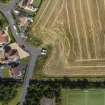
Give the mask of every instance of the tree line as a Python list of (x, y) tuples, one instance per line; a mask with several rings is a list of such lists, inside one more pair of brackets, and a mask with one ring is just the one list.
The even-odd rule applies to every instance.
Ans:
[(50, 99), (55, 98), (56, 98), (56, 105), (60, 105), (61, 100), (60, 95), (62, 87), (64, 89), (88, 89), (95, 88), (93, 89), (100, 88), (105, 88), (105, 80), (103, 81), (90, 81), (86, 79), (79, 80), (81, 79), (76, 80), (72, 80), (66, 77), (65, 77), (61, 79), (57, 79), (41, 80), (31, 80), (30, 83), (30, 87), (28, 89), (28, 93), (26, 97), (26, 102), (25, 100), (24, 105), (40, 105), (40, 101), (43, 97), (52, 98)]
[(11, 78), (4, 78), (6, 79), (0, 78), (0, 103), (2, 103), (2, 105), (8, 105), (8, 104), (17, 94), (17, 89), (20, 85), (21, 87), (21, 81), (20, 80), (16, 80)]

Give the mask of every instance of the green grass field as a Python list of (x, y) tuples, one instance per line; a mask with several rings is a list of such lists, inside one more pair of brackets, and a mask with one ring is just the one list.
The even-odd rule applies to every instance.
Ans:
[(105, 90), (100, 90), (102, 89), (98, 90), (99, 89), (95, 90), (71, 90), (67, 89), (69, 90), (62, 90), (62, 105), (105, 105)]

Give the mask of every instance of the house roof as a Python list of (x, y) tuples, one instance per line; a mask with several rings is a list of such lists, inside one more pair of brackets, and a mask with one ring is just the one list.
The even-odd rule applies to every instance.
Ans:
[(9, 45), (5, 45), (3, 48), (6, 54), (7, 53), (11, 50), (11, 48)]
[(22, 75), (22, 74), (19, 67), (15, 67), (10, 69), (11, 76), (15, 78)]
[(23, 0), (23, 6), (30, 6), (33, 2), (33, 0)]
[(3, 31), (0, 31), (0, 44), (8, 43), (8, 38), (7, 34)]
[(29, 53), (28, 53), (21, 48), (17, 43), (14, 43), (10, 44), (10, 45), (12, 49), (17, 49), (17, 50), (19, 54), (20, 59), (26, 58), (30, 56)]
[(19, 17), (19, 25), (22, 26), (27, 26), (28, 24), (28, 18), (26, 16), (23, 16)]

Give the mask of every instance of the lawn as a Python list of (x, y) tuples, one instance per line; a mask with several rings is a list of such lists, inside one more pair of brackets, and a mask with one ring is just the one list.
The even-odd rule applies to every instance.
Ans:
[(3, 78), (9, 78), (10, 77), (9, 73), (9, 69), (7, 68), (6, 67), (3, 71)]
[(27, 41), (32, 45), (37, 47), (41, 45), (42, 43), (42, 41), (38, 38), (37, 38), (34, 36), (30, 34), (28, 37)]
[(0, 2), (5, 3), (7, 3), (11, 1), (9, 0), (0, 0)]
[(18, 105), (16, 104), (20, 101), (22, 94), (23, 88), (21, 87), (20, 86), (17, 90), (17, 94), (15, 98), (14, 96), (14, 99), (10, 101), (8, 105)]
[[(21, 98), (22, 89), (24, 88), (20, 87), (16, 90), (18, 91), (16, 97), (15, 95), (14, 99), (13, 99), (7, 104), (10, 105), (17, 105), (18, 101), (19, 102)], [(0, 101), (0, 105), (4, 105), (1, 103)]]
[(2, 27), (2, 29), (6, 27), (8, 24), (6, 19), (0, 11), (0, 30)]
[(33, 3), (36, 7), (39, 7), (42, 1), (43, 0), (34, 0)]
[(10, 39), (10, 43), (14, 43), (15, 42), (15, 38), (13, 36), (10, 28), (9, 27), (8, 32)]
[(29, 58), (27, 57), (23, 59), (21, 59), (21, 63), (24, 64), (28, 64), (29, 60)]
[(62, 90), (62, 105), (105, 105), (105, 90), (98, 89), (96, 90), (71, 90), (67, 89), (69, 90)]
[(28, 58), (21, 59), (22, 69), (23, 78), (24, 78), (27, 71), (25, 70), (27, 70), (27, 66), (29, 62), (29, 58), (27, 57)]

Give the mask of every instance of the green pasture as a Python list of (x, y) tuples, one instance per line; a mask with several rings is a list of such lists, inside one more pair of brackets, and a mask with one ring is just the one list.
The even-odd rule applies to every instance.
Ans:
[(62, 96), (62, 105), (105, 105), (105, 90), (101, 89), (91, 90), (72, 90), (68, 89), (66, 90), (62, 90), (62, 94), (61, 92)]

